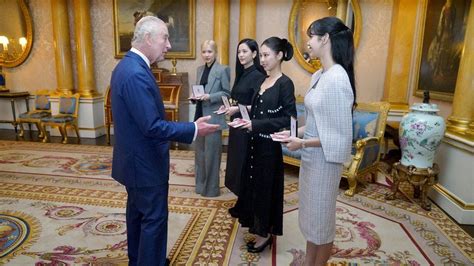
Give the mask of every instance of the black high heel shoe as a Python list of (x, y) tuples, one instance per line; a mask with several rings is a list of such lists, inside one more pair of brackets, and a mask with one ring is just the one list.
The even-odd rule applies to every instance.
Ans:
[(259, 246), (248, 246), (248, 252), (253, 253), (258, 253), (262, 252), (268, 245), (271, 249), (271, 245), (273, 244), (273, 236), (270, 236), (264, 243)]

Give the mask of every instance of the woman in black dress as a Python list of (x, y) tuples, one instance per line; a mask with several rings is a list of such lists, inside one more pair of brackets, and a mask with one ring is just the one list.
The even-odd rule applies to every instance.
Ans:
[(283, 203), (284, 181), (284, 170), (281, 143), (272, 141), (270, 134), (290, 126), (290, 116), (296, 117), (296, 111), (293, 81), (281, 72), (281, 62), (290, 60), (293, 55), (293, 47), (287, 40), (272, 36), (263, 42), (260, 49), (260, 63), (267, 73), (266, 77), (258, 87), (259, 88), (253, 96), (250, 115), (251, 121), (247, 121), (243, 127), (249, 134), (249, 138), (246, 161), (246, 165), (243, 172), (240, 192), (237, 203), (239, 221), (243, 227), (249, 227), (249, 232), (255, 235), (255, 241), (248, 244), (248, 251), (255, 253), (263, 251), (267, 245), (272, 245), (275, 235), (283, 235)]
[[(264, 69), (261, 67), (259, 59), (259, 50), (258, 43), (252, 39), (244, 39), (239, 42), (237, 48), (235, 72), (236, 70), (236, 78), (231, 93), (231, 97), (234, 103), (238, 103), (250, 106), (253, 95), (258, 88), (259, 82), (266, 76)], [(242, 172), (245, 161), (246, 149), (248, 141), (248, 134), (244, 131), (230, 127), (229, 131), (228, 152), (226, 168), (225, 183), (226, 187), (230, 189), (234, 194), (239, 195)], [(239, 112), (231, 116), (231, 120), (242, 117)], [(234, 217), (236, 209), (232, 208), (229, 211)]]

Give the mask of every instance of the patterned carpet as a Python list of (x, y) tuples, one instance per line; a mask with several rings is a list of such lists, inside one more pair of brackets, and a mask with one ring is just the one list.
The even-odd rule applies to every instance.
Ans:
[[(123, 187), (110, 178), (110, 169), (112, 148), (97, 146), (50, 144), (27, 142), (0, 141), (0, 265), (80, 265), (85, 264), (110, 265), (127, 263), (124, 208), (127, 195)], [(382, 184), (370, 184), (354, 198), (345, 197), (341, 192), (338, 200), (337, 217), (337, 234), (331, 263), (345, 263), (398, 265), (472, 265), (474, 261), (473, 248), (474, 241), (435, 205), (431, 212), (424, 211), (411, 198), (402, 195), (411, 195), (407, 186), (407, 194), (400, 194), (399, 199), (388, 202), (382, 197), (389, 189)], [(204, 198), (194, 194), (193, 153), (186, 151), (172, 151), (169, 206), (170, 214), (169, 224), (168, 255), (174, 265), (301, 265), (304, 254), (305, 241), (298, 229), (297, 213), (298, 197), (297, 169), (287, 169), (285, 180), (285, 199), (284, 236), (278, 238), (274, 246), (260, 254), (251, 254), (246, 252), (244, 243), (253, 237), (228, 215), (227, 209), (234, 204), (235, 198), (225, 187), (221, 187), (222, 196), (215, 198)]]

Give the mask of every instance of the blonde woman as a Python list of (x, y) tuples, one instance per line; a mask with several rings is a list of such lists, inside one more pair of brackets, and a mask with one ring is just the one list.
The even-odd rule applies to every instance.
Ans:
[(197, 137), (195, 145), (195, 164), (196, 186), (196, 193), (206, 197), (216, 197), (220, 195), (219, 182), (219, 178), (222, 149), (222, 130), (227, 127), (224, 115), (219, 115), (214, 113), (222, 104), (222, 96), (230, 97), (230, 67), (219, 64), (216, 59), (217, 53), (217, 48), (216, 43), (212, 40), (205, 40), (201, 46), (201, 56), (205, 64), (197, 68), (197, 79), (196, 84), (203, 85), (205, 93), (196, 99), (196, 110), (194, 120), (204, 116), (212, 116), (208, 123), (221, 125), (220, 130), (214, 133), (204, 137)]

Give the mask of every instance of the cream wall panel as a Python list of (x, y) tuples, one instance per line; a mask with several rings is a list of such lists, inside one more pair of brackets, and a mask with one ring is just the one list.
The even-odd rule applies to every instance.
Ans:
[(385, 77), (391, 24), (392, 16), (393, 0), (361, 0), (360, 4), (362, 16), (362, 22), (363, 26), (361, 32), (359, 46), (356, 52), (356, 64), (355, 64), (357, 92), (357, 101), (364, 102), (378, 101), (382, 99)]
[(92, 32), (94, 55), (94, 63), (96, 83), (96, 89), (99, 93), (104, 94), (108, 85), (110, 82), (111, 73), (113, 69), (120, 60), (114, 59), (115, 52), (113, 14), (113, 3), (109, 0), (91, 0), (91, 16)]
[(6, 73), (6, 86), (12, 91), (34, 91), (37, 89), (56, 89), (56, 79), (55, 62), (51, 15), (51, 5), (49, 1), (39, 0), (29, 0), (29, 8), (33, 21), (33, 44), (31, 52), (29, 56), (25, 62), (19, 66), (14, 68), (3, 68), (4, 73)]

